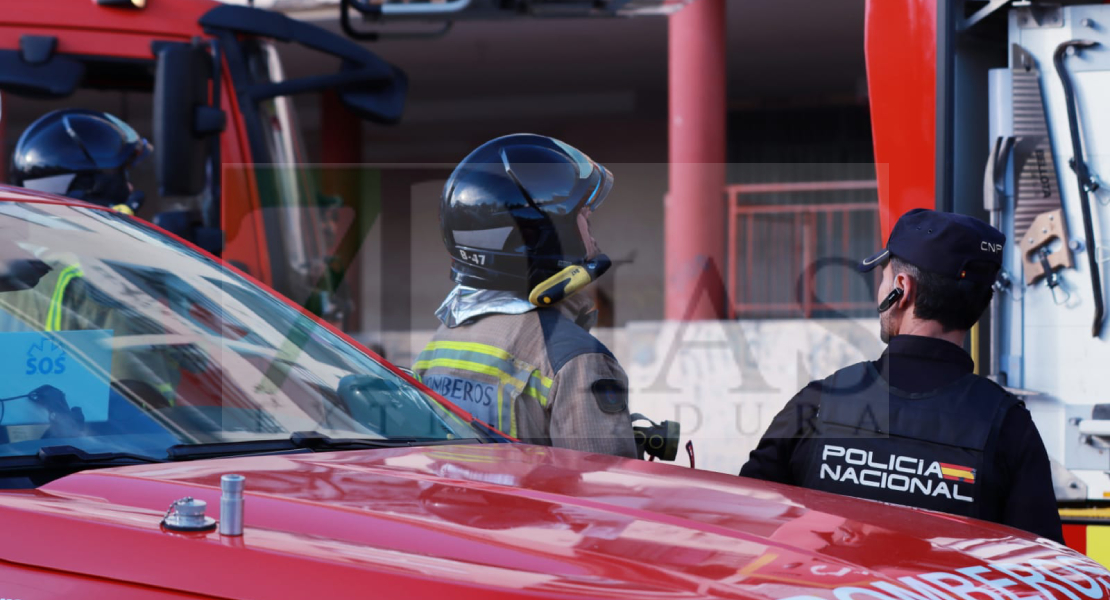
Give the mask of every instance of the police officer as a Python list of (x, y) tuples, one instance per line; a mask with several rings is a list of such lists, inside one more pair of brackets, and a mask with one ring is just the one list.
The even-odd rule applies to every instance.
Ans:
[(518, 134), (494, 139), (477, 148), (458, 165), (444, 187), (440, 208), (441, 232), (452, 262), (451, 277), (457, 284), (436, 313), (442, 324), (412, 369), (426, 385), (494, 427), (526, 442), (636, 458), (637, 454), (627, 403), (627, 377), (609, 350), (588, 332), (597, 316), (591, 299), (573, 293), (602, 274), (609, 264), (590, 233), (588, 218), (611, 189), (613, 175), (575, 148), (546, 136)]
[(142, 193), (133, 190), (128, 178), (128, 171), (151, 153), (151, 145), (128, 124), (108, 113), (82, 109), (63, 109), (50, 112), (33, 122), (18, 139), (12, 159), (11, 177), (12, 183), (29, 189), (62, 195), (114, 208), (132, 214), (142, 202)]
[(988, 306), (993, 294), (992, 285), (1000, 268), (1005, 236), (985, 223), (967, 216), (916, 209), (899, 218), (883, 250), (859, 264), (860, 271), (883, 268), (878, 294), (882, 340), (889, 346), (877, 361), (855, 364), (803, 388), (774, 419), (739, 475), (973, 517), (1017, 527), (1062, 543), (1062, 533), (1046, 450), (1027, 410), (1019, 400), (992, 381), (973, 374), (974, 363), (962, 347), (967, 334)]

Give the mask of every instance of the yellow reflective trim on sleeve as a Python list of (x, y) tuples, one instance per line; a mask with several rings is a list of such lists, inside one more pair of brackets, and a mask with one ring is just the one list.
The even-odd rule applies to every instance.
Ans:
[(535, 387), (529, 386), (524, 389), (523, 393), (537, 400), (541, 405), (541, 406), (546, 407), (548, 401), (547, 397), (539, 392)]
[(63, 304), (65, 291), (71, 280), (77, 277), (82, 277), (83, 273), (78, 266), (72, 265), (62, 271), (56, 284), (51, 299), (44, 327), (44, 331), (58, 331), (61, 327), (61, 317), (64, 309)]

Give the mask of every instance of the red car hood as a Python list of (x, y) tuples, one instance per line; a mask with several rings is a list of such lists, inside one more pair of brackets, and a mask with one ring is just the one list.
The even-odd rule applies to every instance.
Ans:
[[(259, 456), (90, 471), (63, 478), (36, 490), (0, 494), (0, 523), (9, 541), (0, 545), (0, 559), (8, 562), (222, 598), (581, 598), (724, 598), (775, 599), (799, 596), (814, 600), (989, 600), (1035, 597), (1088, 600), (1109, 597), (1110, 573), (1064, 547), (1014, 530), (985, 523), (672, 466), (548, 448), (498, 444), (313, 454)], [(211, 516), (218, 517), (219, 477), (229, 472), (246, 475), (245, 535), (175, 534), (159, 528), (169, 503), (185, 495), (207, 500)]]

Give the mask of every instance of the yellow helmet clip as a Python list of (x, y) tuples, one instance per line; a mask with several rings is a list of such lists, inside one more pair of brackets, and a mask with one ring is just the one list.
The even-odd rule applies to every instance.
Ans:
[(606, 255), (602, 254), (593, 260), (581, 265), (568, 266), (536, 286), (529, 295), (529, 301), (535, 306), (539, 307), (552, 306), (576, 293), (598, 278), (608, 270), (612, 263)]

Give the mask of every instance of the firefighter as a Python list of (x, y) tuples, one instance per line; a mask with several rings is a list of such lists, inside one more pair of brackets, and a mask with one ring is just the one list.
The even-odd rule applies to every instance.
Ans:
[(883, 250), (859, 264), (862, 273), (881, 267), (882, 277), (878, 292), (881, 338), (889, 346), (877, 361), (855, 364), (803, 388), (774, 419), (739, 475), (854, 496), (974, 517), (1013, 526), (1062, 543), (1062, 532), (1046, 450), (1026, 408), (1017, 398), (992, 381), (974, 374), (974, 361), (963, 348), (967, 335), (990, 303), (1006, 237), (991, 226), (967, 216), (916, 209), (899, 218)]
[[(71, 197), (133, 215), (142, 202), (143, 194), (133, 189), (128, 177), (128, 171), (151, 153), (152, 146), (128, 124), (108, 113), (82, 109), (61, 109), (45, 114), (28, 126), (17, 141), (10, 168), (11, 183), (33, 190)], [(3, 295), (0, 304), (33, 329), (46, 332), (88, 329), (111, 329), (117, 335), (158, 332), (137, 330), (138, 324), (127, 307), (118, 304), (86, 282), (81, 261), (71, 253), (47, 253), (40, 257), (50, 270), (32, 288)], [(167, 399), (173, 399), (173, 362), (151, 351), (141, 358), (121, 351), (113, 354), (113, 376), (118, 380), (138, 380), (148, 382)]]
[(63, 109), (50, 112), (33, 122), (18, 139), (12, 160), (11, 177), (12, 183), (26, 188), (75, 198), (133, 214), (141, 202), (143, 193), (133, 190), (128, 178), (128, 171), (151, 153), (151, 145), (128, 124), (108, 113), (81, 109)]
[(588, 332), (596, 320), (596, 309), (588, 296), (572, 293), (602, 274), (609, 264), (590, 233), (588, 217), (602, 202), (612, 186), (612, 174), (579, 151), (558, 140), (539, 135), (517, 134), (494, 139), (477, 148), (458, 165), (443, 188), (440, 209), (441, 232), (451, 260), (451, 275), (456, 284), (436, 313), (442, 324), (413, 367), (423, 383), (487, 423), (526, 442), (636, 458), (637, 454), (628, 407), (627, 376), (610, 351)]
[[(74, 198), (132, 213), (140, 196), (133, 193), (128, 177), (128, 170), (151, 153), (151, 145), (130, 126), (110, 114), (82, 109), (63, 109), (50, 112), (33, 122), (18, 139), (12, 159), (10, 174), (12, 183), (30, 189)], [(75, 281), (81, 281), (84, 274), (76, 256), (43, 256), (52, 270), (35, 287), (41, 293), (21, 295), (20, 314), (30, 318), (45, 331), (87, 328), (87, 324), (69, 322), (82, 315), (65, 307), (73, 305), (73, 297), (78, 294), (72, 286)], [(65, 306), (63, 300), (72, 301)]]

